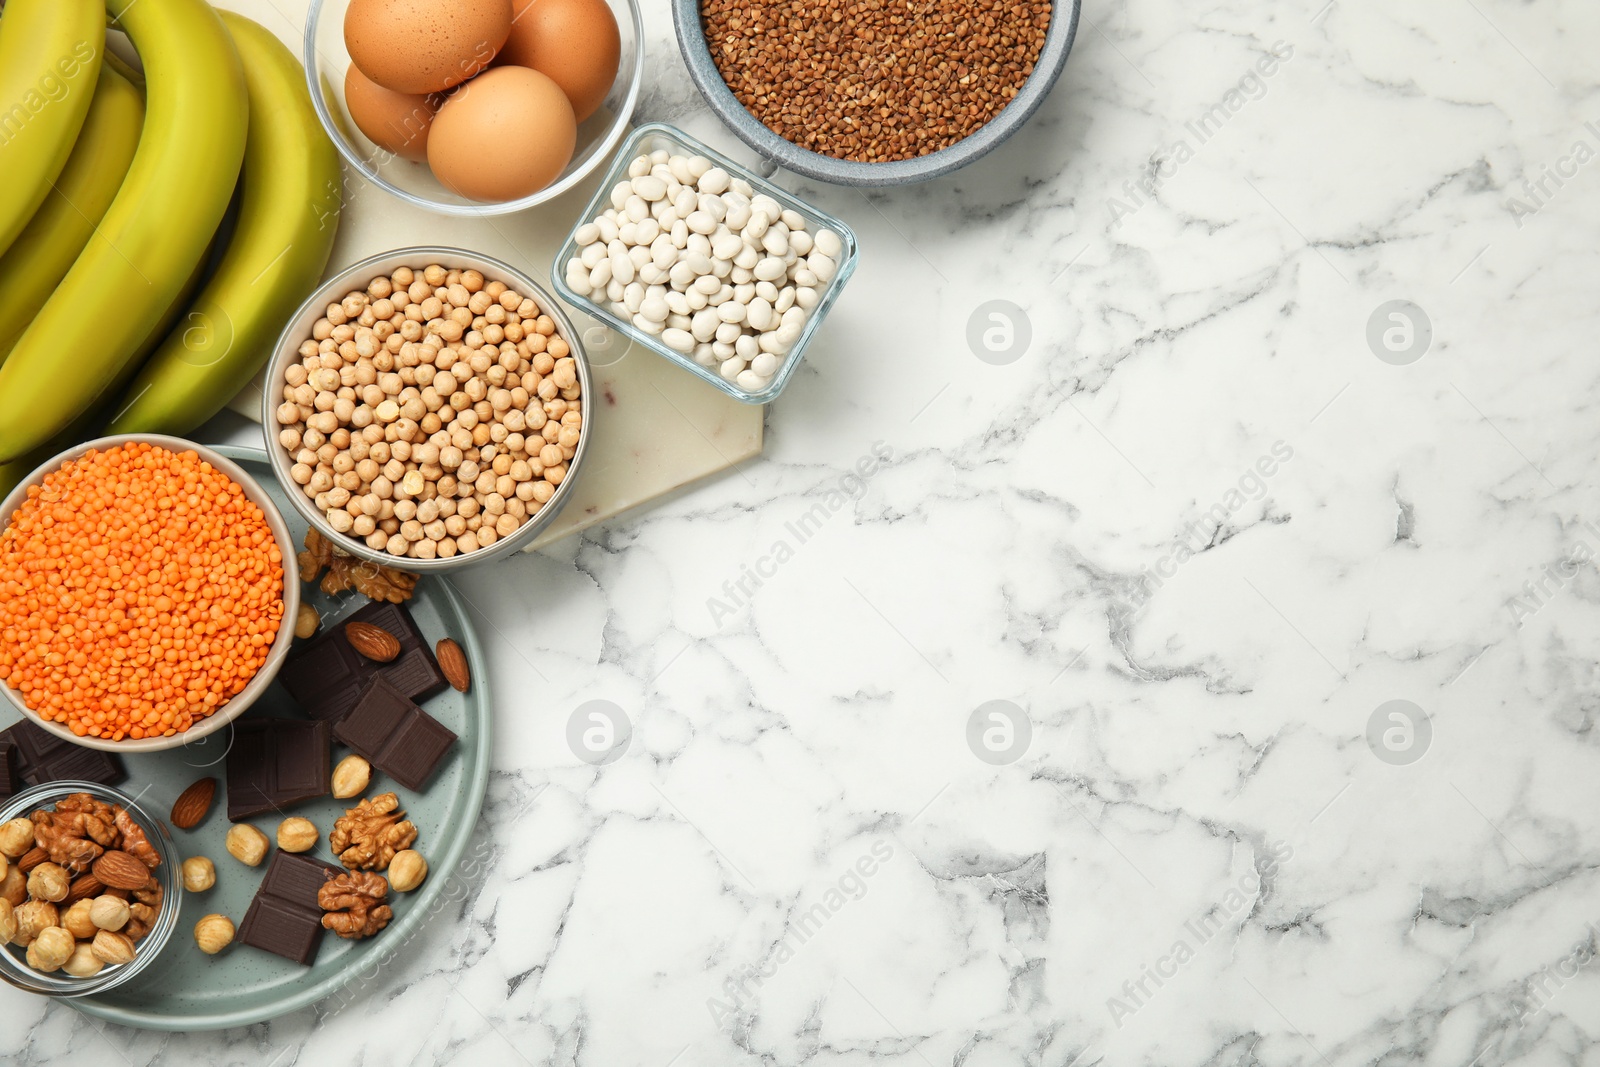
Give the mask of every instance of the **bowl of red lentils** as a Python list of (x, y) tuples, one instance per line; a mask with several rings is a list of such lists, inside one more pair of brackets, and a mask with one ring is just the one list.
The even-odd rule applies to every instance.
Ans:
[(0, 693), (19, 713), (59, 736), (86, 747), (119, 752), (175, 749), (220, 730), (249, 708), (273, 680), (293, 642), (293, 621), (299, 605), (299, 583), (286, 577), (285, 563), (295, 552), (289, 528), (261, 486), (231, 460), (193, 442), (161, 435), (105, 437), (67, 450), (34, 470), (0, 505)]
[(836, 184), (863, 187), (909, 184), (949, 174), (986, 154), (1018, 130), (1041, 105), (1063, 69), (1077, 29), (1081, 0), (947, 0), (939, 4), (841, 3), (837, 0), (673, 0), (676, 37), (693, 80), (711, 108), (748, 146), (789, 171)]

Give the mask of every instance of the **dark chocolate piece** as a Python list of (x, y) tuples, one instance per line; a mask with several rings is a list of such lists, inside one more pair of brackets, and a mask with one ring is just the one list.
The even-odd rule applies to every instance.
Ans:
[(350, 714), (334, 727), (334, 736), (408, 789), (422, 790), (458, 736), (441, 724), (380, 675), (373, 679)]
[(238, 938), (240, 942), (271, 952), (303, 965), (309, 965), (315, 957), (323, 933), (322, 918), (324, 913), (317, 899), (319, 889), (329, 877), (342, 872), (340, 868), (309, 856), (276, 850), (260, 885), (239, 929)]
[[(332, 625), (302, 648), (293, 651), (280, 670), (279, 679), (310, 718), (339, 721), (353, 709), (373, 676), (381, 675), (408, 698), (419, 702), (445, 689), (447, 681), (419, 628), (403, 604), (373, 603)], [(353, 649), (344, 633), (346, 623), (363, 620), (396, 636), (402, 652), (387, 665), (368, 660)]]
[(327, 795), (330, 790), (330, 729), (326, 722), (271, 718), (246, 718), (233, 723), (234, 737), (226, 759), (228, 820), (236, 822)]
[(26, 788), (26, 783), (22, 780), (19, 750), (17, 746), (8, 740), (0, 740), (0, 797), (10, 797)]
[(25, 787), (65, 780), (83, 780), (106, 785), (116, 785), (125, 780), (127, 773), (121, 760), (116, 754), (90, 749), (54, 735), (29, 719), (22, 719), (0, 734), (0, 794), (10, 796)]

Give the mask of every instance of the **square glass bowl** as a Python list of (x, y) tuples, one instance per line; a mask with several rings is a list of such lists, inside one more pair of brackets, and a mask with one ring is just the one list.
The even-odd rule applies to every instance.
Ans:
[[(808, 346), (856, 268), (859, 256), (857, 239), (848, 225), (804, 202), (672, 126), (657, 122), (638, 127), (624, 142), (599, 187), (556, 256), (551, 269), (551, 281), (564, 300), (627, 337), (631, 341), (677, 364), (740, 402), (759, 405), (768, 404), (782, 391), (798, 367)], [(812, 235), (825, 227), (838, 235), (842, 246), (836, 273), (821, 292), (820, 299), (778, 371), (766, 387), (752, 393), (723, 378), (714, 367), (706, 368), (614, 313), (608, 305), (576, 293), (565, 283), (567, 262), (579, 255), (577, 231), (609, 209), (612, 188), (628, 178), (628, 169), (635, 158), (663, 149), (675, 155), (702, 156), (734, 177), (749, 183), (755, 193), (765, 194), (804, 218)]]

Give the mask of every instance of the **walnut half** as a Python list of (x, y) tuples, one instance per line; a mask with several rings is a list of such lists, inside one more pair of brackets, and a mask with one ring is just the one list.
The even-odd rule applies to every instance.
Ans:
[(347, 868), (354, 870), (385, 870), (396, 853), (409, 847), (417, 839), (417, 830), (411, 821), (405, 820), (396, 793), (390, 792), (362, 800), (336, 821), (330, 836), (330, 846)]
[(355, 871), (330, 877), (318, 891), (318, 902), (325, 912), (322, 921), (324, 927), (347, 939), (359, 939), (372, 936), (382, 930), (392, 917), (392, 910), (385, 902), (389, 885), (382, 876), (368, 872)]

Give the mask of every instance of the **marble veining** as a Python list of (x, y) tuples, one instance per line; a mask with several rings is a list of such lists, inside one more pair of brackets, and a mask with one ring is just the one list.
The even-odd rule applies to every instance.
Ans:
[[(868, 193), (776, 177), (859, 230), (862, 266), (788, 390), (767, 414), (766, 454), (660, 504), (460, 580), (493, 651), (500, 743), (474, 860), (427, 929), (339, 999), (269, 1024), (218, 1034), (135, 1033), (1, 990), (0, 1060), (9, 1063), (744, 1065), (1569, 1065), (1600, 1063), (1600, 647), (1594, 277), (1600, 264), (1598, 7), (1580, 2), (1193, 4), (1088, 5), (1062, 82), (1027, 129), (978, 165), (929, 185)], [(675, 52), (667, 4), (650, 2), (647, 119), (666, 119), (746, 159), (700, 103)]]

